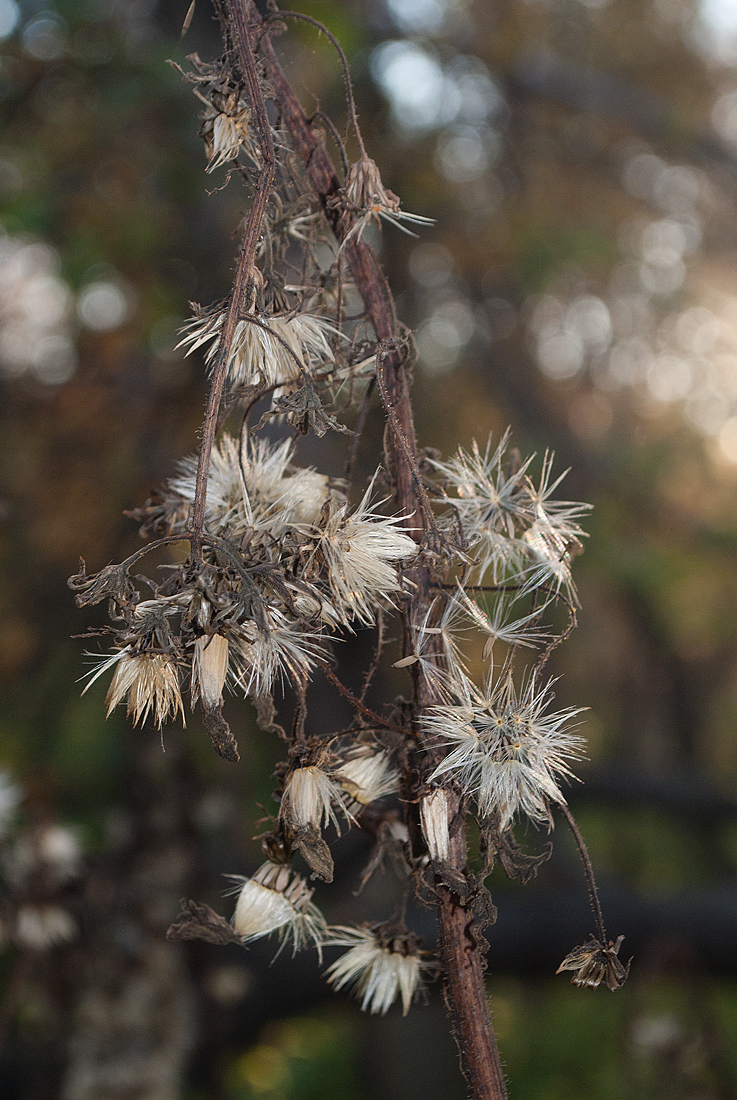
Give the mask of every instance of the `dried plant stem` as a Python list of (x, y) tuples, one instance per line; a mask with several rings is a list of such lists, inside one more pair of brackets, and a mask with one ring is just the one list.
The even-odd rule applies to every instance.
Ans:
[(227, 309), (212, 373), (198, 459), (195, 494), (190, 523), (192, 561), (201, 557), (209, 464), (218, 422), (218, 418), (235, 331), (253, 285), (253, 267), (265, 212), (274, 178), (275, 157), (271, 130), (257, 72), (244, 5), (237, 0), (228, 0), (226, 5), (229, 23), (242, 73), (246, 81), (261, 154), (261, 167), (244, 231), (233, 287)]
[(602, 944), (606, 944), (607, 940), (602, 911), (592, 865), (587, 848), (577, 824), (568, 806), (564, 803), (559, 803), (559, 807), (575, 840), (584, 869), (592, 912), (596, 923), (598, 936)]
[(408, 730), (383, 718), (364, 704), (363, 700), (355, 696), (339, 679), (326, 663), (321, 665), (322, 669), (327, 678), (350, 703), (359, 712), (371, 720), (374, 724), (401, 734), (406, 735)]
[[(417, 444), (394, 303), (372, 249), (355, 233), (347, 240), (354, 218), (339, 201), (340, 183), (329, 155), (318, 135), (311, 128), (304, 112), (281, 69), (267, 34), (261, 38), (261, 50), (266, 59), (284, 127), (289, 130), (294, 148), (303, 159), (310, 181), (322, 200), (325, 212), (345, 255), (377, 337), (386, 350), (382, 356), (382, 398), (393, 429), (385, 436), (386, 460), (393, 478), (396, 507), (414, 529), (413, 536), (421, 543), (428, 526), (416, 484)], [(436, 880), (436, 890), (442, 960), (446, 978), (446, 996), (465, 1071), (475, 1100), (503, 1100), (506, 1096), (505, 1084), (485, 994), (481, 959), (472, 919), (458, 895), (442, 881)], [(403, 609), (406, 640), (410, 640), (410, 624), (419, 620), (432, 601), (429, 571), (421, 564), (408, 572), (409, 595)], [(452, 838), (451, 863), (461, 876), (467, 869), (466, 840), (462, 829)], [(417, 711), (437, 702), (419, 666), (415, 666)], [(254, 21), (259, 18), (251, 4)]]

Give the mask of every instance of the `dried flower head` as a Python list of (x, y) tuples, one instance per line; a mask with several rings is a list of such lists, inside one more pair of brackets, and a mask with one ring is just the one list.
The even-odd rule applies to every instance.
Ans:
[(179, 678), (176, 662), (165, 653), (148, 653), (134, 655), (130, 647), (126, 647), (108, 657), (101, 659), (84, 690), (83, 694), (102, 675), (111, 668), (115, 669), (105, 702), (107, 718), (124, 699), (127, 704), (127, 716), (133, 718), (134, 725), (145, 721), (151, 713), (159, 729), (167, 720), (175, 718), (178, 713), (184, 714)]
[(402, 211), (399, 198), (393, 193), (384, 187), (378, 167), (372, 159), (364, 155), (350, 167), (345, 183), (344, 191), (349, 207), (356, 215), (356, 220), (346, 239), (355, 236), (360, 237), (368, 225), (372, 223), (379, 225), (382, 219), (390, 223), (411, 236), (415, 236), (404, 223), (420, 225), (430, 225), (434, 223), (434, 219)]
[(346, 749), (341, 755), (341, 759), (336, 768), (336, 779), (350, 799), (348, 808), (356, 813), (362, 807), (381, 798), (398, 793), (399, 789), (399, 773), (392, 764), (389, 752), (376, 745), (365, 743), (360, 743)]
[(332, 946), (345, 946), (350, 949), (328, 968), (325, 975), (336, 990), (350, 985), (361, 1000), (361, 1009), (384, 1015), (397, 997), (401, 997), (403, 1015), (407, 1015), (413, 999), (421, 984), (422, 972), (426, 965), (422, 959), (416, 938), (410, 933), (390, 934), (382, 926), (355, 928), (344, 926), (333, 926), (324, 944)]
[[(282, 385), (312, 376), (317, 369), (333, 367), (334, 355), (327, 337), (340, 335), (325, 317), (305, 312), (251, 314), (238, 322), (229, 352), (228, 377), (231, 385)], [(225, 313), (221, 308), (203, 312), (182, 327), (186, 334), (177, 346), (186, 347), (188, 355), (203, 345), (210, 344), (205, 357), (209, 365), (217, 354)]]
[(597, 988), (604, 980), (610, 991), (615, 991), (623, 985), (629, 973), (631, 960), (625, 965), (617, 958), (624, 936), (619, 936), (616, 942), (610, 941), (606, 945), (592, 936), (586, 944), (576, 947), (565, 958), (556, 972), (573, 971), (572, 984), (586, 988)]
[(289, 827), (297, 831), (309, 826), (318, 830), (332, 822), (340, 834), (340, 830), (335, 808), (345, 813), (345, 798), (342, 788), (324, 767), (315, 764), (294, 768), (290, 771), (285, 782), (280, 807), (279, 815)]
[(353, 512), (349, 512), (347, 504), (329, 500), (319, 526), (313, 533), (315, 544), (312, 561), (325, 564), (337, 608), (347, 624), (353, 617), (367, 625), (374, 622), (377, 602), (386, 600), (401, 587), (395, 563), (409, 560), (416, 555), (418, 547), (403, 525), (403, 517), (385, 517), (372, 508), (371, 499), (376, 474), (359, 505)]
[(320, 956), (326, 930), (324, 918), (315, 904), (311, 901), (313, 893), (302, 876), (287, 867), (266, 862), (249, 878), (230, 876), (237, 884), (238, 897), (233, 918), (234, 928), (245, 944), (276, 932), (283, 946), (291, 942), (294, 953), (310, 942), (314, 943)]
[(208, 157), (207, 172), (212, 172), (227, 163), (236, 159), (241, 148), (244, 147), (252, 160), (258, 155), (257, 147), (250, 137), (248, 130), (251, 114), (247, 106), (230, 108), (233, 113), (210, 107), (203, 113), (203, 123), (200, 132), (205, 141), (206, 153)]
[(534, 820), (551, 823), (548, 802), (566, 802), (556, 782), (559, 775), (571, 776), (566, 760), (581, 758), (584, 741), (564, 727), (585, 708), (571, 708), (546, 714), (546, 708), (553, 696), (551, 682), (540, 687), (534, 674), (527, 679), (518, 693), (510, 673), (505, 673), (495, 684), (489, 676), (484, 694), (468, 683), (466, 697), (460, 704), (433, 707), (423, 719), (426, 732), (452, 748), (430, 776), (431, 783), (445, 776), (454, 779), (463, 792), (476, 798), (482, 815), (497, 817), (501, 831), (510, 823), (515, 813), (522, 812)]

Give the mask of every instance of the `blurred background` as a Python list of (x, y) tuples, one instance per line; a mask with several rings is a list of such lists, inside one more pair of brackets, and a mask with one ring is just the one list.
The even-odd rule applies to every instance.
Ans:
[[(366, 145), (407, 210), (437, 219), (417, 240), (389, 228), (374, 241), (417, 345), (414, 387), (420, 443), (447, 453), (507, 429), (522, 452), (554, 450), (564, 498), (593, 502), (585, 551), (575, 570), (582, 605), (578, 632), (553, 656), (559, 705), (584, 706), (589, 755), (568, 795), (597, 869), (608, 929), (634, 967), (622, 992), (574, 990), (554, 969), (591, 928), (577, 854), (561, 825), (554, 855), (529, 887), (514, 886), (497, 869), (488, 882), (500, 916), (489, 932), (489, 998), (514, 1100), (726, 1100), (737, 1097), (737, 3), (727, 0), (305, 0), (299, 8), (326, 22), (350, 58)], [(236, 179), (224, 190), (225, 170), (206, 177), (196, 100), (167, 61), (220, 54), (218, 30), (202, 0), (182, 41), (187, 0), (0, 0), (0, 680), (0, 843), (5, 895), (0, 962), (0, 1093), (11, 1100), (460, 1100), (465, 1095), (437, 981), (408, 1016), (367, 1017), (323, 983), (314, 956), (272, 959), (273, 945), (226, 949), (164, 941), (182, 895), (208, 902), (227, 916), (223, 873), (249, 874), (261, 861), (254, 820), (271, 812), (278, 739), (257, 729), (250, 706), (233, 699), (228, 716), (242, 747), (239, 767), (216, 758), (196, 718), (158, 734), (103, 715), (104, 684), (79, 696), (92, 642), (70, 639), (105, 616), (76, 611), (65, 581), (82, 555), (94, 571), (139, 547), (135, 524), (124, 516), (195, 447), (205, 398), (203, 363), (173, 350), (191, 299), (206, 304), (228, 293), (246, 195)], [(337, 57), (315, 30), (296, 24), (277, 48), (308, 113), (320, 106), (345, 130), (345, 107)], [(335, 843), (336, 882), (315, 895), (333, 922), (386, 917), (397, 895), (391, 867), (353, 896), (370, 845), (354, 832)], [(300, 442), (301, 459), (340, 474), (344, 439)], [(313, 719), (336, 731), (349, 715), (323, 684)], [(378, 462), (383, 418), (374, 408), (362, 447), (363, 477)], [(358, 678), (372, 639), (360, 634), (345, 652)], [(377, 684), (376, 701), (408, 690), (407, 672)], [(522, 828), (518, 840), (538, 852), (547, 836)], [(433, 940), (428, 914), (418, 909), (414, 923)]]

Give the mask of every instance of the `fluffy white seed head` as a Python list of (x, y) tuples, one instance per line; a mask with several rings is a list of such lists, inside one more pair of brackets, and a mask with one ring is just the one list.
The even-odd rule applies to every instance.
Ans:
[[(258, 385), (275, 386), (298, 382), (306, 375), (310, 377), (316, 372), (333, 369), (334, 355), (328, 337), (339, 335), (337, 329), (323, 316), (307, 312), (293, 313), (251, 314), (237, 323), (228, 359), (228, 380), (233, 385)], [(210, 344), (205, 357), (208, 364), (216, 358), (226, 311), (220, 310), (194, 318), (184, 326), (186, 334), (177, 347), (187, 347), (187, 355), (204, 345)]]
[(282, 945), (292, 943), (293, 954), (311, 941), (316, 946), (320, 957), (326, 929), (324, 918), (312, 900), (313, 891), (302, 877), (288, 867), (267, 862), (260, 867), (250, 879), (232, 876), (240, 885), (233, 921), (234, 930), (246, 943), (277, 932)]
[(396, 999), (401, 998), (403, 1015), (407, 1015), (413, 999), (421, 984), (423, 961), (410, 936), (386, 938), (368, 928), (353, 928), (345, 926), (334, 926), (325, 945), (349, 947), (348, 951), (329, 967), (325, 974), (336, 991), (350, 985), (361, 1000), (361, 1008), (375, 1014), (385, 1014)]
[(329, 513), (314, 532), (316, 546), (312, 558), (323, 560), (336, 604), (347, 623), (354, 618), (367, 625), (374, 622), (377, 602), (387, 600), (401, 587), (395, 564), (414, 558), (419, 548), (407, 532), (401, 517), (384, 517), (371, 507), (373, 480), (357, 509), (351, 513), (345, 503), (332, 502)]
[(550, 822), (548, 802), (566, 803), (558, 784), (560, 776), (572, 776), (566, 761), (582, 757), (584, 741), (570, 731), (570, 721), (585, 708), (546, 713), (547, 706), (553, 696), (550, 683), (540, 686), (532, 675), (517, 692), (510, 674), (504, 674), (495, 684), (489, 677), (484, 694), (469, 685), (465, 700), (458, 704), (433, 707), (422, 720), (428, 734), (444, 742), (451, 750), (430, 776), (430, 782), (452, 778), (466, 794), (475, 797), (482, 815), (497, 817), (501, 829), (507, 828), (517, 811), (524, 813), (533, 820)]
[(544, 584), (574, 594), (569, 561), (580, 549), (583, 532), (578, 521), (590, 509), (589, 505), (551, 499), (565, 474), (552, 478), (553, 455), (546, 452), (540, 479), (537, 486), (528, 472), (534, 455), (523, 461), (507, 451), (510, 436), (508, 431), (493, 452), (490, 441), (483, 456), (474, 442), (471, 455), (460, 449), (451, 461), (433, 463), (450, 494), (447, 498), (449, 509), (440, 516), (441, 526), (451, 530), (460, 519), (469, 551), (476, 559), (475, 575), (481, 579), (488, 573), (495, 583), (512, 573), (526, 577), (527, 591)]
[[(249, 537), (279, 538), (290, 525), (314, 524), (318, 521), (322, 507), (331, 492), (328, 478), (312, 469), (293, 467), (294, 445), (292, 439), (273, 445), (264, 439), (254, 440), (247, 435), (241, 444), (225, 433), (212, 451), (207, 491), (205, 515), (208, 527), (214, 532), (227, 533), (234, 539)], [(196, 486), (197, 456), (190, 456), (181, 463), (179, 476), (170, 480), (168, 488), (176, 496), (169, 503), (175, 529), (185, 529), (189, 509), (176, 508), (176, 497), (190, 506), (194, 501)]]

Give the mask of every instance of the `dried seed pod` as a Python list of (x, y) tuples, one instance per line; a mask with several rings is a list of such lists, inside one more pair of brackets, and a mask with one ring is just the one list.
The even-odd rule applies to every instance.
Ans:
[(436, 788), (423, 796), (420, 801), (420, 818), (422, 830), (432, 862), (446, 862), (449, 857), (449, 792), (442, 788)]

